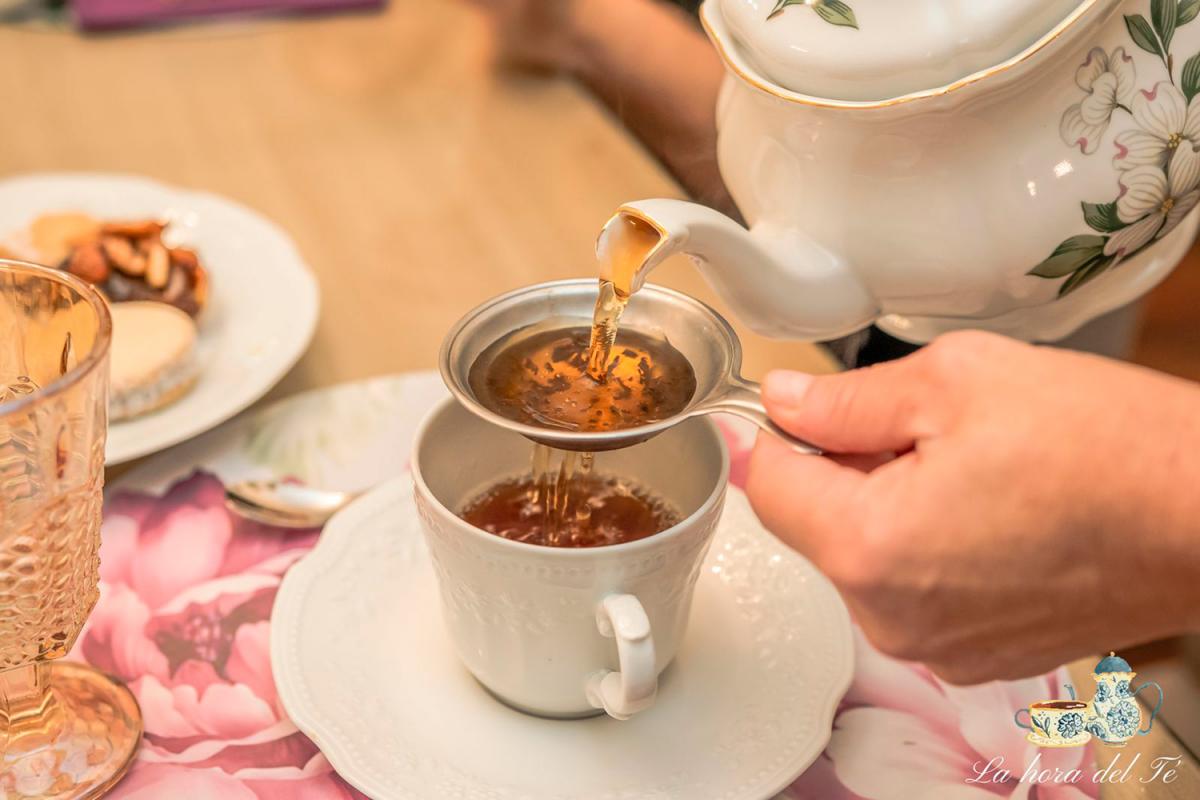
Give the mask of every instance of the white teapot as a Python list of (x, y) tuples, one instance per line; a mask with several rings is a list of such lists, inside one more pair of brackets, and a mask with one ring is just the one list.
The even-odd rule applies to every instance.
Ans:
[(1161, 280), (1186, 252), (1197, 232), (1195, 208), (1200, 192), (1200, 0), (705, 0), (701, 20), (729, 70), (717, 108), (720, 171), (749, 228), (701, 205), (658, 198), (625, 204), (606, 228), (630, 216), (654, 227), (662, 237), (636, 281), (665, 257), (678, 251), (691, 255), (740, 318), (761, 334), (812, 340), (840, 336), (873, 323), (905, 341), (924, 342), (946, 330), (973, 326), (1040, 342), (1060, 339), (1090, 319), (1134, 300)]

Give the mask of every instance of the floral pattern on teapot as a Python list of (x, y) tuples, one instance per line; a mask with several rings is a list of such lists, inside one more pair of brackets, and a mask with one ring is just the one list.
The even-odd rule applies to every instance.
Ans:
[(1060, 134), (1064, 142), (1092, 156), (1115, 114), (1128, 114), (1137, 127), (1118, 133), (1114, 140), (1116, 152), (1111, 161), (1117, 173), (1117, 197), (1109, 202), (1081, 202), (1083, 220), (1095, 233), (1070, 236), (1027, 274), (1046, 279), (1064, 279), (1057, 296), (1065, 296), (1161, 239), (1177, 227), (1200, 200), (1200, 52), (1192, 56), (1177, 70), (1171, 43), (1176, 29), (1200, 16), (1200, 0), (1150, 0), (1150, 20), (1139, 13), (1123, 17), (1133, 45), (1159, 58), (1166, 78), (1138, 91), (1135, 64), (1123, 46), (1107, 52), (1096, 46), (1076, 70), (1075, 83), (1084, 94), (1061, 115)]
[[(1162, 688), (1154, 682), (1147, 682), (1136, 688), (1131, 688), (1130, 681), (1136, 674), (1124, 659), (1111, 653), (1098, 663), (1093, 673), (1096, 687), (1086, 723), (1086, 730), (1109, 746), (1122, 746), (1135, 735), (1148, 733), (1163, 702)], [(1143, 714), (1134, 696), (1150, 686), (1159, 691), (1159, 701), (1151, 711), (1145, 729), (1140, 728)]]
[[(857, 19), (851, 7), (841, 0), (778, 0), (766, 19), (773, 19), (784, 11), (788, 6), (797, 5), (806, 6), (814, 10), (821, 19), (833, 25), (858, 29)], [(1200, 0), (1195, 1), (1200, 5)]]

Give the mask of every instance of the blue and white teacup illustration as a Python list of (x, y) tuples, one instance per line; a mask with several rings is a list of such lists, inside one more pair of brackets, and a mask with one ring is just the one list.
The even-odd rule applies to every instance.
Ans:
[[(1163, 705), (1164, 693), (1161, 687), (1152, 680), (1131, 689), (1131, 682), (1136, 674), (1127, 661), (1111, 652), (1097, 664), (1093, 672), (1096, 688), (1085, 726), (1087, 731), (1109, 746), (1123, 746), (1135, 735), (1145, 735), (1150, 731), (1154, 718)], [(1140, 728), (1141, 710), (1136, 698), (1137, 693), (1151, 686), (1158, 691), (1158, 702), (1150, 712), (1145, 728)]]
[[(1073, 747), (1085, 744), (1091, 737), (1086, 727), (1089, 712), (1087, 703), (1075, 700), (1073, 688), (1068, 686), (1072, 699), (1068, 700), (1046, 700), (1033, 703), (1027, 708), (1019, 709), (1014, 716), (1015, 723), (1020, 727), (1030, 731), (1027, 738), (1030, 742), (1043, 747)], [(1022, 722), (1021, 714), (1029, 714), (1029, 724)]]

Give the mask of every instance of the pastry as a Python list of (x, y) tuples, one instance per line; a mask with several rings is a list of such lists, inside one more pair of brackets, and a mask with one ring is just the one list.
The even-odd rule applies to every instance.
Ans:
[(57, 264), (67, 257), (75, 246), (94, 239), (98, 234), (100, 223), (89, 215), (77, 212), (64, 212), (40, 215), (31, 225), (28, 234), (29, 242), (45, 264)]
[(111, 385), (108, 416), (112, 422), (128, 419), (163, 407), (179, 399), (194, 385), (198, 372), (196, 353), (196, 325), (188, 314), (168, 304), (151, 301), (133, 301), (111, 304), (113, 331), (110, 355)]
[(33, 222), (28, 232), (28, 242), (42, 263), (53, 264), (96, 286), (114, 303), (149, 300), (173, 305), (194, 318), (202, 311), (208, 297), (208, 273), (200, 264), (196, 253), (188, 248), (167, 246), (161, 239), (168, 224), (153, 219), (101, 222), (84, 214), (69, 212), (42, 215)]

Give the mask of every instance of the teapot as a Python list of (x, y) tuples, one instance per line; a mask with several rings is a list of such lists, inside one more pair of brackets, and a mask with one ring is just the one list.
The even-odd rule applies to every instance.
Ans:
[[(1164, 694), (1161, 686), (1152, 681), (1144, 683), (1136, 688), (1131, 688), (1131, 681), (1136, 674), (1126, 660), (1111, 653), (1102, 658), (1093, 671), (1093, 677), (1096, 682), (1096, 691), (1088, 707), (1088, 713), (1084, 724), (1085, 730), (1109, 746), (1123, 746), (1135, 735), (1145, 735), (1150, 731), (1154, 719), (1164, 702)], [(1145, 728), (1139, 728), (1141, 721), (1141, 710), (1135, 698), (1137, 694), (1149, 687), (1154, 687), (1158, 692), (1158, 702), (1151, 711)]]
[(700, 19), (727, 70), (717, 107), (719, 171), (747, 226), (699, 204), (654, 198), (621, 205), (600, 238), (622, 220), (651, 226), (660, 238), (633, 284), (669, 255), (686, 253), (749, 328), (770, 336), (811, 340), (839, 337), (874, 323), (893, 336), (919, 344), (953, 328), (983, 328), (1031, 341), (1057, 341), (1093, 318), (1131, 302), (1164, 278), (1190, 247), (1200, 223), (1193, 212), (1200, 194), (1200, 0), (705, 0)]

